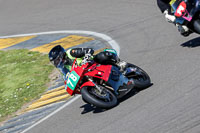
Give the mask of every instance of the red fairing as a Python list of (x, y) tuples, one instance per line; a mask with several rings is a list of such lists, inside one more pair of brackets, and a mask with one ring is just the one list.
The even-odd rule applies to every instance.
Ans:
[(85, 74), (85, 76), (90, 76), (95, 77), (101, 79), (105, 80), (103, 81), (108, 81), (111, 71), (112, 65), (101, 65), (94, 63), (96, 64), (94, 64), (88, 68), (92, 71), (90, 73), (90, 71)]
[(176, 18), (177, 17), (181, 17), (185, 11), (186, 9), (186, 4), (183, 0), (178, 7), (175, 13)]
[[(112, 65), (103, 65), (97, 64), (95, 63), (90, 66), (91, 65), (87, 63), (81, 66), (74, 65), (76, 64), (74, 63), (70, 72), (75, 71), (80, 77), (79, 81), (78, 82), (76, 88), (78, 87), (80, 82), (84, 76), (96, 77), (97, 78), (101, 79), (105, 81), (108, 81), (111, 71), (112, 67)], [(81, 93), (77, 91), (77, 89), (74, 90), (70, 89), (67, 85), (66, 88), (67, 86), (66, 91), (71, 95), (75, 94), (74, 93), (79, 94)], [(86, 82), (79, 88), (81, 88), (85, 86), (94, 86), (94, 84), (90, 81)], [(65, 80), (65, 86), (66, 84), (67, 80), (66, 82)]]
[(66, 92), (67, 90), (68, 94), (73, 95), (73, 92), (75, 91), (71, 90), (68, 86)]
[(82, 70), (82, 68), (78, 66), (74, 66), (74, 68), (69, 72), (73, 71), (77, 71), (75, 72), (81, 77), (84, 70), (83, 68)]
[[(76, 71), (76, 72), (81, 78), (83, 75), (84, 69), (83, 69), (80, 67), (76, 65), (73, 65), (71, 71), (69, 72)], [(77, 90), (73, 90), (68, 87), (67, 87), (66, 91), (71, 95), (73, 95), (74, 91), (75, 91)], [(67, 80), (66, 82), (65, 80), (65, 86), (66, 84)], [(80, 82), (80, 81), (79, 80), (79, 82)], [(79, 83), (78, 82), (78, 84), (79, 84)]]
[(90, 81), (86, 82), (79, 88), (81, 88), (85, 86), (95, 86), (94, 83), (93, 83)]

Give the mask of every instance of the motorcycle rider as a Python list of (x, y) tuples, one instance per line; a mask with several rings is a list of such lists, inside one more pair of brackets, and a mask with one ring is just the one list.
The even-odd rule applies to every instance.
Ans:
[(117, 55), (113, 53), (106, 51), (101, 52), (96, 55), (93, 57), (94, 51), (92, 48), (76, 48), (68, 49), (66, 52), (65, 50), (61, 45), (57, 45), (50, 50), (49, 55), (49, 59), (51, 63), (63, 73), (64, 81), (65, 79), (67, 74), (71, 69), (74, 61), (76, 58), (77, 64), (78, 65), (80, 65), (86, 63), (88, 60), (88, 58), (94, 58), (92, 59), (96, 62), (102, 64), (108, 64), (115, 65), (119, 66), (120, 70), (123, 70), (126, 66), (127, 63), (124, 61), (119, 61), (119, 59)]
[(171, 8), (170, 4), (171, 0), (157, 0), (157, 4), (161, 11), (164, 15), (166, 19), (169, 23), (173, 23), (177, 26), (175, 27), (178, 27), (178, 31), (179, 31), (181, 35), (185, 36), (185, 37), (192, 33), (187, 26), (178, 24), (175, 24), (176, 17), (174, 15), (173, 16), (171, 12)]

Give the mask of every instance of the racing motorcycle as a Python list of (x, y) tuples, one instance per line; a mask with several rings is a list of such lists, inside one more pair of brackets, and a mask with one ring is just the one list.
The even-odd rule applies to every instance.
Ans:
[(186, 25), (190, 30), (190, 32), (194, 32), (200, 34), (200, 0), (172, 0), (170, 3), (172, 11), (172, 12), (176, 17), (175, 23), (181, 24), (182, 25)]
[[(123, 97), (124, 96), (133, 89), (137, 88), (138, 89), (143, 89), (147, 87), (151, 84), (150, 78), (146, 72), (137, 66), (129, 63), (128, 62), (127, 66), (123, 72), (120, 71), (118, 66), (114, 65), (105, 65), (99, 64), (93, 61), (89, 60), (81, 65), (82, 66), (77, 66), (76, 59), (73, 63), (71, 71), (67, 74), (65, 82), (65, 88), (67, 92), (71, 95), (80, 94), (82, 95), (82, 98), (85, 102), (104, 109), (108, 109), (113, 107), (117, 105), (118, 103), (118, 99)], [(109, 51), (111, 51), (110, 48)]]

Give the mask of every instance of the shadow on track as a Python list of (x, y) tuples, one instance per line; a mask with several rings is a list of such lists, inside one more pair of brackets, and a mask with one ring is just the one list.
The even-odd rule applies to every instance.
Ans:
[(200, 37), (196, 37), (198, 38), (195, 38), (184, 43), (179, 46), (191, 48), (199, 47), (200, 45)]
[(131, 97), (142, 91), (146, 90), (147, 89), (153, 85), (153, 83), (151, 83), (147, 88), (141, 89), (137, 89), (137, 87), (134, 91), (134, 89), (130, 91), (127, 95), (119, 99), (118, 100), (119, 104)]
[[(109, 110), (111, 109), (103, 109), (93, 106), (90, 104), (87, 103), (85, 104), (79, 108), (83, 108), (83, 112), (82, 110), (81, 114), (85, 114), (91, 112), (95, 113), (99, 113), (104, 112)], [(124, 101), (140, 92), (141, 91), (145, 90), (152, 86), (153, 84), (152, 82), (151, 85), (148, 87), (141, 90), (138, 90), (137, 87), (134, 91), (134, 89), (130, 91), (127, 95), (119, 99), (118, 100), (118, 105), (117, 106)]]
[(102, 109), (91, 105), (91, 104), (86, 103), (86, 104), (80, 107), (81, 108), (83, 108), (83, 111), (80, 113), (83, 114), (91, 112), (96, 113), (100, 113), (106, 111), (106, 109)]

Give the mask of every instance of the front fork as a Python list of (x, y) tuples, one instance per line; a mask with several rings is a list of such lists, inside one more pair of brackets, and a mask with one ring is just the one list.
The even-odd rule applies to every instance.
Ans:
[(87, 77), (88, 80), (94, 84), (94, 85), (100, 93), (101, 95), (102, 91), (101, 87), (99, 87), (91, 78)]

